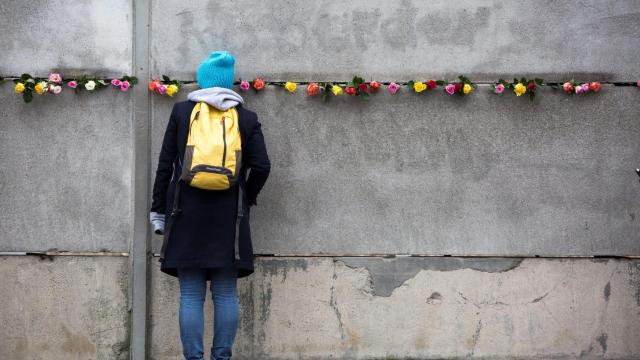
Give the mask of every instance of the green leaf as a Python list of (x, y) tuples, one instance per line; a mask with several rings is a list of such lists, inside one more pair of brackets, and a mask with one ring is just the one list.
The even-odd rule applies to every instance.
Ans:
[(437, 85), (442, 86), (444, 85), (444, 81), (442, 80), (437, 80), (436, 83)]
[(137, 77), (133, 76), (131, 77), (130, 78), (130, 83), (131, 85), (135, 85), (139, 82), (138, 81)]
[(170, 78), (168, 76), (164, 75), (162, 75), (162, 78), (164, 82), (170, 82)]
[(27, 103), (31, 102), (33, 98), (33, 95), (31, 91), (25, 90), (23, 93), (23, 100)]
[(541, 85), (543, 84), (543, 79), (537, 78), (535, 78), (534, 81), (536, 84)]

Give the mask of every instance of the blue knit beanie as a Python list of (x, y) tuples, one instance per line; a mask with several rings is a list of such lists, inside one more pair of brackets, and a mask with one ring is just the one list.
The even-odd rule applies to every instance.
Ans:
[(234, 77), (234, 67), (235, 59), (228, 51), (214, 51), (206, 59), (201, 62), (198, 68), (196, 77), (198, 85), (201, 89), (215, 87), (232, 88)]

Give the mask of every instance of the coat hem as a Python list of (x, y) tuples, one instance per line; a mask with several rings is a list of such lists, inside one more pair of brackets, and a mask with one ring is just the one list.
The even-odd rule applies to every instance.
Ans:
[(237, 268), (237, 278), (242, 278), (251, 275), (254, 271), (253, 260), (242, 260), (234, 262), (223, 262), (207, 260), (184, 260), (180, 261), (176, 260), (167, 261), (157, 260), (161, 263), (160, 270), (164, 273), (178, 278), (177, 268), (181, 267), (196, 268)]

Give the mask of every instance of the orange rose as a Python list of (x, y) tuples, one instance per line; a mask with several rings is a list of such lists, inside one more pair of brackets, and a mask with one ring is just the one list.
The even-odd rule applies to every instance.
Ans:
[(261, 90), (264, 88), (265, 84), (264, 80), (260, 78), (256, 78), (253, 82), (253, 86), (255, 90)]
[(319, 86), (317, 83), (313, 82), (313, 83), (308, 84), (307, 88), (307, 92), (309, 96), (313, 96), (317, 94), (319, 91)]
[(593, 82), (589, 83), (589, 88), (591, 91), (598, 92), (600, 90), (601, 86), (600, 82)]

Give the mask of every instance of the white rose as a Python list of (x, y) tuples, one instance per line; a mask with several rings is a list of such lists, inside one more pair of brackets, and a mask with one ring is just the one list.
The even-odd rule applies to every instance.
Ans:
[(94, 90), (96, 85), (94, 81), (93, 80), (89, 80), (85, 85), (86, 90), (92, 91), (93, 90)]
[(52, 89), (54, 94), (58, 94), (62, 91), (62, 87), (58, 85), (54, 85), (53, 87), (52, 85)]

